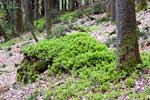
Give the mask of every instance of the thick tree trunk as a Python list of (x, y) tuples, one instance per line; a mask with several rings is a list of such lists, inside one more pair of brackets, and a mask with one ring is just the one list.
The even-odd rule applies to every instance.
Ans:
[(138, 36), (136, 30), (137, 25), (136, 24), (135, 7), (135, 0), (116, 0), (116, 15), (117, 33), (117, 59), (117, 66), (118, 70), (123, 70), (121, 69), (129, 70), (136, 66), (139, 63), (141, 63), (141, 60), (139, 51), (138, 40)]
[(16, 0), (16, 27), (15, 27), (17, 34), (22, 32), (23, 29), (22, 26), (23, 28), (22, 23), (22, 15), (21, 4), (21, 0)]

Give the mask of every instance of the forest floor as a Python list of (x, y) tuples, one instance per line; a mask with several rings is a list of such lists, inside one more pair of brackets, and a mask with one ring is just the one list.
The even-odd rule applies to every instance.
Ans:
[[(1, 48), (0, 53), (0, 100), (22, 100), (26, 97), (29, 96), (36, 91), (44, 92), (52, 83), (54, 87), (65, 82), (66, 80), (70, 79), (70, 75), (62, 75), (58, 77), (54, 77), (46, 78), (45, 76), (47, 72), (41, 74), (37, 81), (31, 84), (25, 85), (21, 83), (18, 83), (16, 79), (17, 69), (16, 65), (20, 63), (24, 57), (22, 53), (21, 52), (21, 47), (26, 44), (35, 43), (33, 39), (30, 40), (31, 35), (27, 33), (28, 34), (23, 35), (21, 39), (20, 38), (16, 38), (13, 40), (18, 41), (12, 45), (4, 47)], [(111, 38), (115, 38), (115, 34), (110, 34), (113, 33), (115, 29), (115, 25), (109, 21), (99, 22), (101, 23), (96, 24), (96, 20), (90, 20), (86, 17), (82, 17), (84, 18), (77, 19), (75, 23), (73, 24), (78, 25), (93, 26), (98, 27), (98, 29), (90, 32), (92, 36), (96, 38), (100, 42), (104, 43), (109, 42), (106, 40), (111, 40)], [(148, 11), (142, 11), (138, 13), (137, 14), (137, 18), (139, 22), (140, 20), (139, 30), (147, 34), (142, 34), (142, 35), (139, 40), (140, 46), (140, 50), (143, 51), (143, 50), (150, 51), (150, 10), (146, 10)], [(143, 91), (144, 90), (146, 86), (150, 86), (150, 71), (142, 71), (144, 72), (140, 74), (138, 79), (135, 83), (134, 87), (131, 89), (135, 92)], [(98, 19), (106, 17), (106, 14), (101, 14), (99, 15), (92, 15), (93, 18), (94, 16), (97, 20)], [(124, 100), (129, 99), (123, 94), (117, 99), (120, 100)], [(115, 42), (116, 41), (112, 41), (112, 43), (110, 43), (110, 48), (114, 48)], [(39, 40), (44, 38), (43, 34), (38, 35)], [(43, 100), (39, 93), (37, 100)], [(146, 74), (147, 78), (144, 78)], [(85, 100), (84, 98), (81, 99)], [(70, 30), (73, 31), (75, 30)], [(72, 99), (67, 99), (70, 100)]]

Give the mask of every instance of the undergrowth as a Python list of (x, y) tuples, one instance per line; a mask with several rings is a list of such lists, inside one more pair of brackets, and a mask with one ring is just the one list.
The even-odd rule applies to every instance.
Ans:
[[(107, 71), (111, 73), (115, 68), (114, 66), (111, 66), (114, 61), (115, 57), (113, 53), (114, 52), (109, 51), (105, 44), (101, 44), (87, 34), (85, 33), (80, 32), (78, 33), (73, 33), (70, 35), (62, 37), (58, 39), (46, 40), (41, 41), (34, 46), (27, 46), (23, 48), (23, 51), (26, 57), (26, 58), (22, 64), (21, 63), (21, 67), (18, 71), (18, 78), (19, 80), (28, 80), (29, 78), (33, 79), (33, 81), (35, 77), (33, 78), (31, 78), (31, 76), (33, 77), (33, 71), (38, 73), (42, 68), (43, 71), (43, 66), (39, 66), (36, 62), (41, 63), (44, 61), (46, 63), (44, 67), (48, 65), (48, 70), (50, 75), (53, 74), (70, 73), (75, 70), (81, 71), (79, 70), (84, 69), (87, 67), (92, 68), (96, 70), (100, 70), (100, 73), (104, 74), (102, 73), (105, 71)], [(25, 76), (26, 74), (26, 78), (24, 79), (23, 78), (25, 73)], [(26, 63), (28, 62), (32, 62), (34, 64)], [(23, 68), (25, 72), (24, 74), (22, 71), (22, 70)], [(110, 78), (111, 77), (107, 78), (106, 79), (106, 80)], [(105, 73), (106, 75), (109, 73)]]
[[(146, 89), (145, 92), (139, 93), (140, 96), (138, 96), (132, 92), (131, 88), (134, 86), (135, 82), (138, 78), (139, 70), (137, 69), (130, 73), (125, 71), (117, 72), (115, 65), (115, 54), (107, 48), (107, 46), (98, 42), (88, 34), (82, 32), (74, 33), (60, 38), (55, 38), (51, 40), (44, 40), (39, 42), (34, 46), (26, 46), (22, 49), (26, 57), (27, 63), (23, 62), (20, 68), (24, 70), (18, 70), (18, 80), (20, 81), (22, 80), (27, 83), (34, 82), (37, 77), (42, 69), (46, 70), (48, 66), (49, 75), (61, 75), (66, 73), (70, 75), (71, 78), (67, 80), (63, 83), (57, 86), (52, 85), (47, 89), (43, 95), (44, 100), (69, 100), (67, 99), (76, 100), (84, 99), (89, 100), (100, 100), (117, 99), (122, 93), (126, 94), (129, 98), (144, 98), (144, 96), (147, 96), (147, 91), (149, 91), (149, 88)], [(144, 51), (141, 55), (143, 61), (143, 65), (138, 65), (145, 68), (150, 68), (150, 53)], [(129, 89), (128, 91), (121, 89), (125, 87)]]

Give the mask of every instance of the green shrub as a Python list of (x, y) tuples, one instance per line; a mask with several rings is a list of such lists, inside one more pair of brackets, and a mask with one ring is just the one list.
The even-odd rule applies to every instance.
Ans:
[(144, 67), (149, 68), (150, 68), (150, 53), (145, 51), (146, 52), (142, 52), (141, 55), (141, 56), (143, 63)]
[[(101, 69), (108, 70), (109, 66), (106, 66), (113, 62), (115, 58), (114, 59), (114, 54), (110, 51), (108, 49), (105, 44), (100, 44), (100, 43), (90, 36), (88, 34), (79, 32), (80, 33), (75, 33), (59, 38), (60, 39), (44, 40), (39, 42), (34, 46), (27, 46), (23, 48), (23, 51), (27, 58), (32, 58), (28, 61), (32, 61), (33, 58), (36, 61), (45, 61), (46, 65), (49, 65), (49, 72), (50, 74), (67, 73), (72, 71), (73, 70), (77, 70), (81, 68), (88, 67), (94, 67), (99, 66)], [(34, 68), (33, 65), (28, 66), (30, 70)], [(24, 65), (23, 64), (24, 68), (28, 67)], [(30, 71), (32, 72), (34, 70)], [(23, 76), (22, 73), (21, 76)]]

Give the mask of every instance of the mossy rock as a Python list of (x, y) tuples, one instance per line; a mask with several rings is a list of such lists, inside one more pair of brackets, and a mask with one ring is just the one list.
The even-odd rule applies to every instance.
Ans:
[(33, 65), (33, 71), (38, 71), (36, 72), (41, 73), (48, 69), (47, 64), (47, 62), (45, 61), (43, 61), (39, 60), (41, 61), (36, 61)]
[[(35, 81), (35, 80), (38, 76), (38, 75), (48, 69), (47, 64), (45, 61), (41, 61), (40, 59), (40, 61), (36, 61), (32, 60), (27, 57), (25, 57), (25, 58), (20, 65), (20, 66), (17, 71), (17, 81), (20, 81), (26, 83), (31, 83)], [(35, 61), (33, 63), (30, 61)]]

